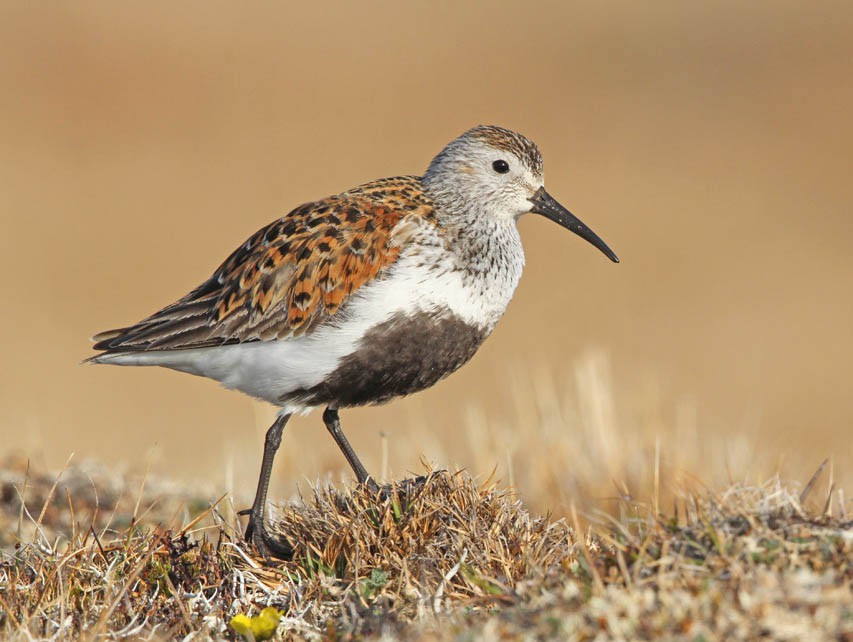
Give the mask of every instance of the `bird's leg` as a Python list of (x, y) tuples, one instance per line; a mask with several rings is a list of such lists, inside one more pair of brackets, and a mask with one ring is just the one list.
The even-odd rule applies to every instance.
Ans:
[[(380, 487), (377, 483), (368, 473), (351, 446), (342, 430), (337, 408), (327, 407), (323, 415), (323, 420), (327, 428), (332, 435), (356, 475), (358, 482), (366, 487), (371, 494), (386, 499), (395, 493), (394, 485), (384, 485)], [(415, 478), (402, 481), (397, 486), (396, 490), (404, 495), (409, 494), (422, 487), (426, 481), (425, 475)]]
[(252, 542), (258, 550), (268, 559), (272, 556), (284, 559), (292, 558), (293, 550), (289, 543), (280, 541), (270, 536), (265, 527), (264, 520), (268, 489), (275, 455), (280, 445), (283, 429), (291, 415), (279, 415), (267, 432), (265, 438), (263, 457), (256, 494), (251, 509), (240, 511), (239, 515), (248, 515), (249, 519), (245, 533), (245, 539)]
[(323, 414), (323, 421), (353, 470), (359, 483), (365, 485), (372, 494), (378, 494), (380, 489), (374, 479), (369, 475), (348, 441), (342, 430), (339, 417), (338, 410), (330, 406), (326, 408)]

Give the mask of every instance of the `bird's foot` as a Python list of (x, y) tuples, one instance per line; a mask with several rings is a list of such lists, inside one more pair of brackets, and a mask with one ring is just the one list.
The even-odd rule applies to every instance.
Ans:
[(294, 550), (292, 546), (286, 539), (274, 537), (267, 531), (262, 513), (253, 509), (246, 509), (238, 512), (238, 516), (248, 515), (248, 521), (244, 536), (245, 541), (252, 543), (256, 549), (268, 563), (273, 558), (283, 560), (289, 560), (293, 558)]
[(394, 482), (388, 484), (378, 485), (370, 476), (363, 484), (369, 494), (381, 501), (396, 497), (405, 499), (422, 490), (429, 478), (437, 473), (433, 473), (430, 475), (423, 475)]

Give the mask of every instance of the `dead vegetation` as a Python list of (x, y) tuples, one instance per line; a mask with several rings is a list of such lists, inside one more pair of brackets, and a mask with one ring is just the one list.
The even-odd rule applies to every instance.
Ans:
[(293, 560), (268, 564), (252, 555), (218, 505), (208, 506), (169, 485), (148, 480), (146, 492), (129, 493), (131, 480), (111, 480), (102, 469), (71, 465), (58, 477), (30, 471), (23, 461), (8, 460), (2, 470), (0, 517), (3, 550), (0, 562), (0, 632), (9, 639), (239, 639), (228, 623), (237, 614), (253, 615), (272, 605), (284, 613), (275, 635), (290, 639), (362, 639), (485, 640), (521, 637), (540, 639), (807, 640), (853, 640), (853, 524), (842, 503), (818, 502), (818, 511), (802, 508), (814, 485), (797, 495), (776, 479), (759, 487), (733, 486), (721, 493), (683, 494), (668, 514), (655, 516), (641, 504), (626, 504), (619, 518), (603, 518), (577, 535), (578, 524), (530, 515), (517, 498), (494, 482), (477, 482), (465, 473), (431, 473), (422, 485), (377, 500), (362, 490), (313, 489), (310, 497), (282, 508), (275, 529), (296, 547)]

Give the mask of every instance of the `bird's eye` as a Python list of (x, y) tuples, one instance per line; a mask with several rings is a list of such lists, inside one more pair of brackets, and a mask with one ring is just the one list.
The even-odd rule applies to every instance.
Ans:
[(504, 160), (497, 160), (492, 163), (493, 170), (502, 175), (510, 171), (509, 164)]

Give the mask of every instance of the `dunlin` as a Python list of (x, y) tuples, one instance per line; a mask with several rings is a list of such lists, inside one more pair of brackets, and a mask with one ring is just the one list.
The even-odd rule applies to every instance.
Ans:
[(264, 555), (287, 556), (289, 548), (268, 535), (264, 522), (267, 488), (283, 429), (290, 416), (325, 405), (324, 422), (361, 483), (379, 492), (341, 430), (339, 408), (380, 403), (427, 388), (468, 362), (504, 312), (523, 272), (524, 255), (517, 227), (519, 217), (530, 212), (543, 215), (590, 242), (614, 262), (619, 261), (608, 245), (545, 191), (542, 158), (537, 145), (518, 133), (495, 126), (477, 126), (450, 142), (432, 161), (424, 175), (380, 179), (330, 197), (303, 205), (258, 231), (232, 253), (210, 278), (184, 297), (134, 325), (96, 335), (92, 362), (118, 365), (161, 366), (209, 378), (280, 407), (279, 416), (267, 432), (257, 491), (249, 514), (246, 535)]

